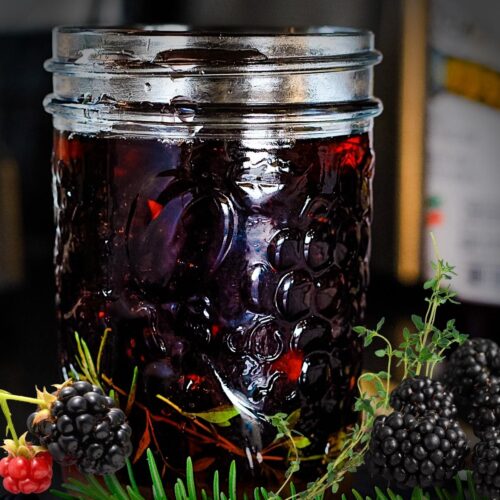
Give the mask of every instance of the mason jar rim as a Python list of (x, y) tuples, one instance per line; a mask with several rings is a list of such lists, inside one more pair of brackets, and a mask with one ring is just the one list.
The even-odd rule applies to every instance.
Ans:
[[(136, 62), (142, 62), (140, 69), (144, 71), (155, 69), (160, 70), (167, 62), (183, 67), (199, 63), (211, 64), (210, 53), (204, 52), (195, 55), (191, 53), (184, 59), (180, 51), (206, 49), (232, 52), (232, 57), (226, 52), (226, 59), (216, 61), (218, 66), (228, 66), (233, 71), (262, 67), (270, 69), (274, 62), (315, 64), (314, 70), (318, 70), (348, 66), (368, 66), (380, 62), (380, 53), (374, 49), (374, 36), (370, 31), (330, 26), (292, 29), (278, 28), (267, 28), (261, 31), (244, 28), (198, 28), (181, 25), (145, 25), (134, 27), (83, 27), (61, 26), (53, 29), (53, 58), (46, 63), (48, 71), (57, 72), (61, 64), (74, 63), (84, 67), (90, 58), (92, 65), (89, 70), (98, 71), (104, 60), (97, 57), (110, 51), (121, 51), (123, 61), (132, 54)], [(113, 68), (106, 64), (106, 70), (120, 72), (123, 68), (117, 65)], [(293, 71), (298, 69), (288, 66), (287, 70)], [(169, 57), (174, 50), (175, 60)], [(119, 54), (115, 54), (115, 61), (119, 60)], [(89, 57), (91, 50), (96, 52)]]
[(231, 37), (252, 36), (301, 37), (315, 35), (326, 37), (339, 36), (370, 36), (374, 34), (369, 30), (339, 26), (328, 25), (308, 26), (293, 26), (289, 27), (269, 26), (258, 28), (246, 26), (200, 26), (180, 24), (135, 24), (128, 26), (119, 26), (107, 25), (101, 26), (83, 25), (79, 26), (69, 25), (63, 25), (56, 27), (54, 31), (62, 33), (86, 33), (90, 32), (101, 33), (114, 33), (129, 36), (140, 34), (148, 34), (160, 36), (168, 35), (183, 36), (199, 35), (210, 36), (224, 36)]
[[(102, 129), (145, 129), (155, 132), (166, 124), (195, 128), (203, 125), (205, 134), (209, 123), (212, 129), (228, 126), (268, 129), (273, 122), (281, 131), (287, 125), (315, 130), (320, 123), (331, 122), (335, 129), (356, 126), (364, 130), (370, 128), (372, 118), (381, 112), (381, 103), (373, 97), (373, 66), (381, 61), (381, 54), (374, 49), (374, 38), (372, 32), (350, 28), (333, 27), (249, 29), (245, 28), (191, 28), (180, 25), (146, 25), (139, 27), (109, 27), (61, 26), (53, 30), (53, 56), (44, 65), (53, 75), (54, 91), (45, 100), (46, 110), (53, 114), (55, 125)], [(240, 124), (236, 124), (231, 109), (241, 116)], [(279, 111), (283, 107), (287, 110), (284, 115)]]

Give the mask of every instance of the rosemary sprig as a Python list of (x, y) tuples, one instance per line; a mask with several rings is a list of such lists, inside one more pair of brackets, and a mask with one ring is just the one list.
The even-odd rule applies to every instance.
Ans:
[[(137, 488), (132, 466), (128, 463), (128, 484), (122, 484), (115, 475), (105, 476), (103, 485), (93, 476), (86, 476), (83, 480), (70, 479), (62, 486), (66, 491), (51, 490), (53, 496), (67, 500), (79, 500), (83, 499), (98, 500), (147, 500)], [(173, 484), (174, 496), (175, 500), (227, 500), (249, 499), (248, 495), (237, 497), (237, 482), (236, 463), (232, 461), (227, 475), (228, 479), (228, 488), (227, 493), (221, 490), (219, 471), (215, 472), (213, 476), (213, 488), (210, 492), (198, 488), (195, 473), (190, 458), (186, 463), (185, 479), (178, 478)], [(477, 492), (471, 471), (467, 471), (465, 481), (456, 475), (454, 483), (456, 487), (452, 490), (448, 490), (438, 487), (434, 488), (434, 495), (424, 492), (419, 486), (410, 493), (411, 500), (430, 500), (435, 497), (441, 500), (487, 500)], [(351, 490), (351, 495), (342, 494), (341, 500), (403, 500), (407, 498), (395, 493), (389, 488), (385, 490), (375, 486), (373, 495), (365, 496), (355, 489)], [(153, 500), (166, 500), (167, 496), (162, 482), (158, 473), (158, 469), (153, 453), (148, 449), (148, 459)], [(294, 485), (290, 482), (291, 500), (301, 500), (308, 498), (319, 500), (324, 499), (324, 493), (314, 493), (311, 488), (302, 494), (297, 494)], [(260, 486), (255, 486), (252, 496), (254, 500), (269, 500), (282, 498)]]

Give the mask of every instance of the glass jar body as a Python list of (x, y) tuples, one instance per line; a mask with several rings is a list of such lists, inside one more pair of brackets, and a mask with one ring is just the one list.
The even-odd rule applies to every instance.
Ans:
[[(338, 450), (340, 434), (355, 421), (353, 406), (363, 350), (351, 327), (363, 321), (368, 281), (373, 165), (371, 130), (372, 103), (308, 106), (303, 103), (263, 105), (264, 111), (243, 103), (226, 107), (197, 104), (193, 96), (170, 100), (161, 111), (161, 103), (119, 103), (113, 98), (100, 96), (99, 101), (59, 103), (52, 97), (47, 106), (55, 115), (53, 170), (56, 223), (55, 262), (62, 365), (69, 369), (77, 354), (75, 331), (98, 353), (104, 333), (107, 337), (98, 365), (106, 383), (126, 405), (135, 369), (137, 374), (131, 417), (138, 458), (149, 445), (168, 471), (181, 472), (189, 455), (199, 471), (228, 466), (237, 459), (242, 476), (264, 476), (268, 482), (284, 473), (294, 450), (315, 465)], [(276, 425), (282, 419), (293, 432), (293, 445)], [(83, 115), (65, 113), (83, 106)], [(113, 115), (112, 127), (103, 115)]]

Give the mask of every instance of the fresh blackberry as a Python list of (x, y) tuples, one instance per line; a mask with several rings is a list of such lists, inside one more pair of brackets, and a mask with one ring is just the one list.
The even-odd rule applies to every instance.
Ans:
[(440, 417), (453, 418), (457, 415), (457, 409), (453, 401), (453, 395), (446, 391), (442, 383), (423, 376), (404, 379), (397, 388), (393, 390), (390, 400), (390, 404), (394, 409), (403, 413), (409, 413), (415, 416), (422, 416), (429, 412), (436, 412)]
[(482, 338), (474, 338), (467, 341), (461, 346), (450, 356), (444, 376), (444, 381), (449, 390), (453, 392), (457, 404), (464, 409), (469, 409), (469, 398), (476, 388), (490, 384), (500, 382), (500, 349), (498, 345), (491, 340)]
[(470, 399), (471, 403), (471, 409), (467, 416), (467, 420), (472, 426), (475, 434), (480, 438), (488, 432), (492, 430), (496, 430), (500, 431), (500, 385), (487, 385), (489, 386), (480, 387), (472, 394)]
[(41, 444), (48, 449), (55, 461), (65, 466), (76, 465), (82, 473), (97, 474), (107, 474), (115, 472), (125, 465), (125, 460), (132, 453), (131, 429), (122, 410), (117, 408), (113, 399), (105, 395), (101, 389), (84, 381), (78, 381), (63, 387), (54, 394), (55, 398), (50, 407), (50, 412), (45, 409), (28, 417), (28, 430), (38, 438)]
[(483, 436), (482, 440), (475, 445), (473, 455), (473, 476), (478, 492), (490, 500), (500, 500), (500, 434), (495, 431), (488, 431)]
[(389, 415), (377, 417), (373, 429), (367, 460), (373, 475), (381, 476), (392, 484), (402, 488), (419, 486), (428, 487), (445, 481), (453, 477), (462, 467), (469, 448), (465, 434), (460, 428), (457, 421), (430, 413), (424, 416), (416, 417), (408, 413), (393, 412)]

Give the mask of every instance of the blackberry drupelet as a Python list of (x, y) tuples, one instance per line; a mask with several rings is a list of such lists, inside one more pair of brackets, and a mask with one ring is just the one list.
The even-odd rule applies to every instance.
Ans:
[(500, 500), (500, 436), (498, 432), (494, 431), (488, 431), (483, 436), (482, 440), (475, 445), (473, 455), (473, 476), (478, 492), (490, 500)]
[(483, 386), (500, 382), (500, 349), (498, 345), (491, 340), (482, 338), (474, 338), (468, 340), (451, 355), (444, 376), (444, 381), (449, 390), (452, 391), (455, 397), (455, 401), (461, 408), (468, 409), (470, 405), (468, 400), (474, 389)]
[(416, 417), (407, 413), (394, 412), (387, 416), (381, 416), (376, 419), (373, 429), (367, 460), (373, 475), (381, 476), (392, 484), (402, 488), (419, 486), (426, 487), (438, 484), (451, 478), (463, 467), (464, 460), (469, 450), (468, 442), (464, 433), (460, 428), (457, 421), (431, 413), (424, 416)]
[(457, 409), (453, 401), (453, 395), (446, 391), (442, 383), (423, 376), (405, 379), (392, 392), (390, 400), (390, 405), (397, 411), (404, 413), (409, 413), (415, 416), (422, 416), (430, 412), (436, 412), (440, 417), (453, 418), (457, 415)]
[(50, 406), (50, 414), (34, 413), (28, 419), (28, 430), (35, 435), (43, 446), (47, 447), (55, 461), (65, 466), (76, 465), (81, 472), (92, 474), (109, 474), (121, 469), (132, 452), (131, 429), (122, 410), (117, 408), (113, 399), (105, 395), (101, 389), (83, 380), (65, 386), (55, 393), (56, 398)]
[(479, 387), (471, 396), (471, 409), (467, 416), (468, 422), (472, 425), (475, 435), (480, 438), (488, 432), (494, 430), (500, 431), (500, 385), (487, 385), (489, 386)]

